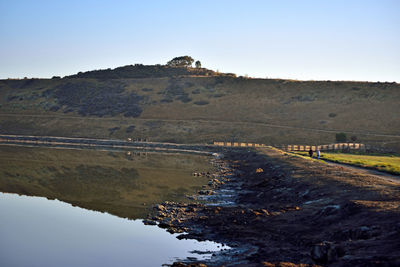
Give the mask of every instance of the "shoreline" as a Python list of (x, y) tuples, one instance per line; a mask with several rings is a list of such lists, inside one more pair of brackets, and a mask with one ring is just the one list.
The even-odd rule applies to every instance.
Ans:
[(209, 240), (222, 244), (228, 248), (214, 254), (210, 260), (199, 262), (192, 258), (176, 262), (172, 266), (312, 266), (320, 265), (339, 266), (400, 266), (400, 187), (396, 183), (378, 178), (373, 175), (298, 157), (273, 149), (264, 148), (260, 149), (237, 148), (213, 150), (211, 146), (192, 146), (211, 155), (214, 152), (222, 153), (224, 158), (215, 157), (212, 161), (217, 169), (216, 175), (211, 174), (209, 183), (196, 198), (200, 200), (214, 200), (205, 204), (194, 204), (165, 202), (155, 206), (155, 215), (146, 220), (148, 224), (155, 224), (171, 233), (180, 233), (179, 239)]
[[(388, 181), (378, 179), (366, 174), (347, 170), (341, 167), (327, 165), (320, 162), (312, 162), (271, 149), (260, 149), (254, 152), (244, 149), (224, 150), (225, 158), (217, 162), (218, 166), (217, 180), (210, 184), (216, 191), (215, 197), (221, 201), (232, 201), (229, 205), (221, 204), (190, 204), (165, 202), (155, 207), (156, 215), (149, 219), (157, 221), (159, 226), (172, 233), (185, 232), (177, 238), (184, 239), (209, 240), (224, 244), (232, 249), (215, 253), (210, 260), (201, 262), (191, 259), (176, 262), (173, 266), (272, 266), (314, 266), (318, 265), (341, 266), (393, 266), (400, 265), (400, 188), (395, 184)], [(230, 199), (223, 198), (223, 190), (230, 190)]]
[(75, 138), (65, 137), (41, 136), (17, 135), (6, 135), (0, 134), (0, 145), (20, 146), (29, 147), (45, 147), (71, 149), (88, 149), (120, 151), (125, 151), (136, 150), (144, 152), (186, 153), (210, 155), (220, 152), (222, 149), (216, 146), (205, 144), (179, 144), (163, 142), (157, 142), (135, 141), (112, 139)]

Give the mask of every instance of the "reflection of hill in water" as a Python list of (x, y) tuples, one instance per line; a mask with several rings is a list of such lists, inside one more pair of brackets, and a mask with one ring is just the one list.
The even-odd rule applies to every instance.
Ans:
[(89, 150), (67, 150), (63, 149), (16, 147), (0, 146), (0, 191), (40, 197), (55, 198), (80, 207), (109, 213), (119, 216), (133, 219), (142, 218), (148, 213), (147, 207), (166, 200), (173, 201), (179, 201), (184, 199), (186, 194), (191, 194), (207, 182), (206, 178), (190, 176), (193, 170), (204, 170), (210, 168), (207, 157), (194, 155), (158, 154), (153, 153), (128, 155), (126, 153)]

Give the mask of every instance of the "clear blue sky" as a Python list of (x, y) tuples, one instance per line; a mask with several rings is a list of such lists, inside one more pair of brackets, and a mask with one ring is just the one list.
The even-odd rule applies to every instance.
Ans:
[(0, 78), (17, 77), (43, 77), (62, 76), (89, 70), (115, 67), (137, 63), (150, 64), (163, 64), (175, 56), (188, 55), (201, 61), (204, 67), (225, 72), (232, 72), (253, 77), (260, 77), (326, 80), (400, 81), (400, 1), (392, 0), (291, 0), (257, 1), (213, 0), (191, 1), (183, 0), (135, 1), (109, 0), (0, 0)]

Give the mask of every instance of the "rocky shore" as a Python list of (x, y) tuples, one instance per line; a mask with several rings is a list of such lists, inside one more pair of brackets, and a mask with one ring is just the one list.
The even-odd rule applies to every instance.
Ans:
[(178, 238), (202, 240), (211, 240), (226, 245), (230, 249), (224, 249), (214, 254), (210, 260), (203, 262), (188, 260), (175, 263), (171, 266), (360, 266), (400, 266), (400, 188), (398, 184), (369, 175), (349, 171), (337, 166), (330, 166), (320, 161), (303, 159), (272, 149), (262, 149), (255, 151), (238, 149), (224, 151), (224, 159), (213, 159), (213, 163), (219, 170), (211, 177), (209, 185), (199, 197), (212, 199), (211, 204), (194, 204), (165, 202), (154, 207), (155, 213), (144, 223), (157, 225), (172, 233), (181, 233)]

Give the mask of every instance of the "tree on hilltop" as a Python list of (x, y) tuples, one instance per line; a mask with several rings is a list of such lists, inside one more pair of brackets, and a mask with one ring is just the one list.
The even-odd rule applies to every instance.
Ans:
[(201, 68), (201, 63), (198, 59), (195, 63), (195, 67), (197, 68)]
[(171, 60), (167, 62), (167, 66), (176, 67), (192, 67), (194, 60), (192, 57), (188, 56), (179, 56), (181, 57), (176, 57)]

